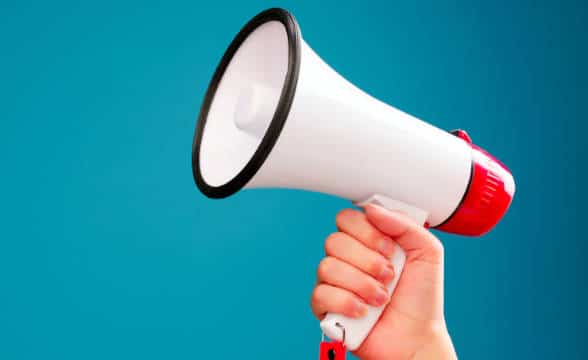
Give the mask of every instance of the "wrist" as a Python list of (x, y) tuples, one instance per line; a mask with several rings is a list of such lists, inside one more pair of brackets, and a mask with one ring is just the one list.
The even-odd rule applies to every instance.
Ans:
[(411, 360), (457, 360), (457, 355), (447, 329), (445, 323), (433, 326), (431, 334), (430, 340), (418, 350), (415, 353), (411, 358)]

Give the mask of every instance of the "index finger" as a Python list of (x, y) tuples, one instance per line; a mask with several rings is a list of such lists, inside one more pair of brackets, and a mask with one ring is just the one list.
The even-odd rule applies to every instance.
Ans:
[(346, 209), (338, 212), (336, 219), (336, 224), (340, 231), (345, 233), (356, 239), (371, 249), (379, 252), (388, 258), (393, 254), (396, 245), (393, 240), (368, 221), (366, 214), (360, 211), (351, 209)]
[(416, 223), (406, 215), (399, 212), (391, 211), (380, 206), (370, 204), (365, 207), (366, 213), (366, 218), (377, 228), (382, 232), (392, 237), (407, 253), (430, 262), (441, 263), (443, 256), (443, 247), (440, 241), (432, 234), (422, 226)]

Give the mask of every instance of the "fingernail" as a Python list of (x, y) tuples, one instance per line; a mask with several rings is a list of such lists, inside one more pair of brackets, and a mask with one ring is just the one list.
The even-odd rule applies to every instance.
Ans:
[(383, 268), (379, 276), (379, 279), (382, 283), (387, 284), (393, 280), (394, 278), (394, 268), (391, 263), (387, 263)]
[(378, 289), (373, 299), (373, 305), (378, 306), (385, 304), (388, 300), (388, 295), (387, 291), (382, 288), (378, 288)]
[(379, 251), (384, 255), (388, 257), (391, 256), (394, 250), (394, 242), (389, 238), (383, 238), (384, 239), (381, 239), (378, 248), (379, 246)]
[(355, 303), (355, 308), (353, 312), (353, 315), (356, 317), (361, 317), (366, 315), (368, 310), (368, 308), (366, 304), (358, 300), (356, 300)]

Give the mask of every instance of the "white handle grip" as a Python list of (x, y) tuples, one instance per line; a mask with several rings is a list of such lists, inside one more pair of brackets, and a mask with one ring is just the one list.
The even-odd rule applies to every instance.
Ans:
[[(321, 328), (325, 335), (332, 339), (343, 340), (342, 328), (345, 328), (345, 342), (346, 348), (352, 351), (356, 350), (361, 344), (367, 336), (379, 318), (386, 305), (383, 305), (378, 307), (368, 306), (368, 314), (361, 318), (350, 318), (340, 314), (328, 313), (324, 319), (320, 323)], [(388, 286), (388, 294), (391, 295), (396, 287), (404, 266), (406, 257), (403, 249), (397, 246), (390, 260), (395, 270), (395, 277)]]
[[(328, 313), (325, 318), (321, 321), (320, 326), (324, 334), (330, 338), (336, 340), (343, 341), (348, 350), (353, 351), (359, 347), (368, 335), (380, 316), (387, 304), (378, 307), (368, 306), (368, 314), (361, 318), (350, 318), (340, 314)], [(424, 224), (427, 217), (427, 213), (420, 209), (398, 201), (379, 195), (374, 195), (363, 201), (355, 203), (359, 206), (364, 206), (370, 203), (379, 205), (387, 208), (391, 210), (399, 210), (405, 213), (415, 221), (420, 224)], [(389, 296), (391, 296), (397, 285), (403, 270), (406, 259), (405, 251), (397, 245), (390, 260), (395, 270), (395, 277), (387, 287)]]

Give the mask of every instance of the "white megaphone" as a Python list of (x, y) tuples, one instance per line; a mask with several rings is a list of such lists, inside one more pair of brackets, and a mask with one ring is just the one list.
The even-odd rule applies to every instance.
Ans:
[[(295, 188), (332, 194), (352, 201), (359, 206), (374, 202), (390, 209), (403, 211), (420, 224), (448, 232), (466, 235), (480, 235), (491, 229), (501, 218), (509, 206), (515, 190), (514, 180), (508, 169), (493, 157), (475, 145), (464, 131), (445, 132), (368, 95), (343, 78), (319, 58), (302, 39), (297, 22), (290, 13), (282, 9), (269, 9), (252, 18), (236, 36), (221, 59), (204, 98), (195, 133), (192, 154), (193, 174), (198, 188), (210, 198), (224, 198), (244, 188)], [(344, 341), (349, 350), (357, 349), (369, 333), (383, 310), (382, 306), (370, 308), (365, 318), (353, 319), (337, 314), (328, 314), (321, 323), (322, 331), (331, 338)], [(397, 275), (388, 288), (392, 294), (401, 274), (405, 259), (404, 252), (399, 248), (392, 260)]]

